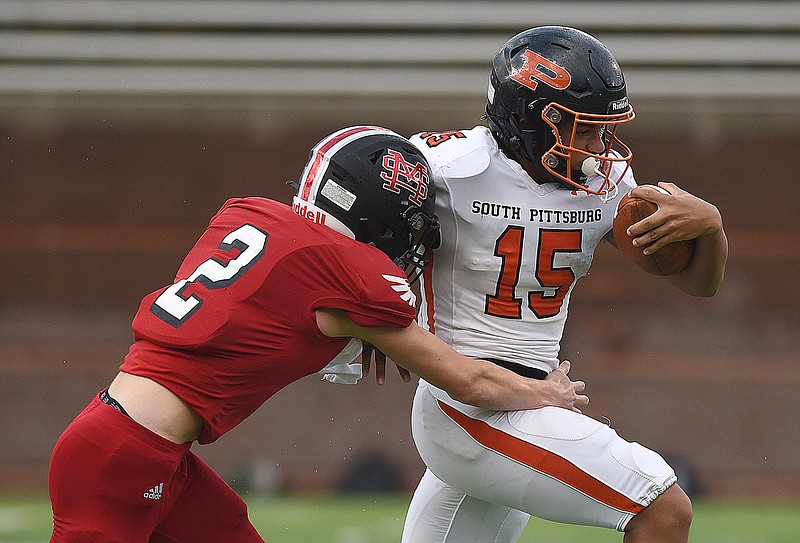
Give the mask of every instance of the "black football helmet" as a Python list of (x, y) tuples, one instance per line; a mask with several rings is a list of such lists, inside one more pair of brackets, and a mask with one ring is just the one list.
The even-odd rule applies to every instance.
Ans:
[(435, 192), (428, 163), (419, 150), (405, 138), (387, 129), (374, 126), (352, 126), (338, 131), (324, 138), (311, 150), (309, 159), (302, 173), (297, 194), (293, 200), (292, 209), (297, 213), (334, 229), (359, 241), (373, 245), (392, 258), (397, 265), (405, 270), (411, 283), (417, 280), (426, 264), (425, 256), (428, 250), (438, 243), (439, 225), (434, 210)]
[[(605, 196), (616, 194), (616, 185), (630, 166), (632, 152), (616, 136), (618, 126), (634, 119), (634, 112), (628, 101), (623, 73), (610, 51), (597, 39), (582, 31), (568, 27), (544, 26), (527, 30), (511, 38), (495, 55), (489, 84), (486, 117), (490, 128), (503, 147), (520, 157), (542, 166), (547, 174), (570, 187)], [(591, 153), (573, 146), (574, 135), (581, 125), (600, 125), (605, 149), (602, 153)], [(590, 190), (586, 184), (589, 175), (604, 176), (600, 189)], [(570, 141), (563, 141), (557, 126), (571, 122)], [(587, 157), (580, 165), (574, 163), (573, 151)], [(612, 168), (614, 163), (624, 163), (624, 168)]]

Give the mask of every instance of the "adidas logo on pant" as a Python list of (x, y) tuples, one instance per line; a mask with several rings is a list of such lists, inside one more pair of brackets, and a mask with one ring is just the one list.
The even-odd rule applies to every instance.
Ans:
[(156, 500), (160, 500), (162, 495), (163, 489), (163, 483), (159, 484), (143, 494), (143, 497), (146, 498)]

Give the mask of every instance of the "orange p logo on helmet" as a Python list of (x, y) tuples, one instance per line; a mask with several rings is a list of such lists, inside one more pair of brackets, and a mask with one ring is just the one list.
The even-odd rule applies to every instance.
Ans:
[(530, 50), (525, 50), (523, 64), (519, 69), (510, 74), (510, 77), (521, 84), (533, 90), (537, 87), (539, 81), (549, 86), (558, 90), (566, 89), (569, 85), (571, 80), (570, 74), (561, 66), (553, 62)]

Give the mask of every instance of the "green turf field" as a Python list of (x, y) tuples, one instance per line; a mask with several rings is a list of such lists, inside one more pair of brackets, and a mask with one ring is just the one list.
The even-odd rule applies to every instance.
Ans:
[[(379, 496), (374, 497), (293, 497), (248, 499), (252, 520), (268, 543), (395, 543), (399, 541), (408, 497)], [(796, 543), (800, 541), (800, 501), (792, 503), (753, 501), (713, 501), (697, 500), (695, 504), (695, 520), (690, 540), (694, 543)], [(44, 543), (48, 541), (51, 524), (49, 504), (44, 496), (0, 496), (0, 543)], [(622, 542), (621, 534), (607, 530), (558, 525), (533, 519), (519, 543), (591, 543)]]

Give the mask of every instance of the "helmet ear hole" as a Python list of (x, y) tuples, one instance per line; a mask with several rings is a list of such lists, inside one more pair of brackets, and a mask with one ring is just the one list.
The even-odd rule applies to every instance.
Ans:
[(382, 239), (394, 239), (395, 235), (394, 231), (389, 227), (389, 225), (381, 221), (380, 221), (378, 225), (378, 230)]
[(531, 131), (536, 129), (536, 124), (532, 121), (525, 117), (516, 113), (512, 113), (513, 116), (521, 129), (525, 131)]
[(368, 159), (371, 164), (376, 165), (383, 153), (382, 150), (378, 150), (368, 155)]

